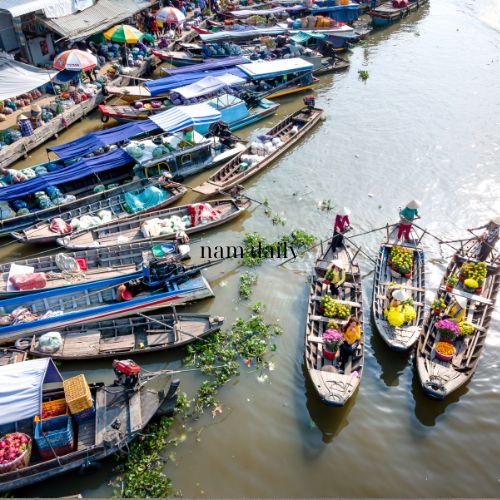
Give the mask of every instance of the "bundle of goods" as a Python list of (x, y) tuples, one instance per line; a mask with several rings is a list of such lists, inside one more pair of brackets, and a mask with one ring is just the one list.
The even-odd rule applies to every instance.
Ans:
[(204, 224), (220, 219), (221, 215), (222, 214), (220, 210), (213, 209), (209, 203), (196, 203), (188, 206), (188, 212), (191, 217), (191, 226), (196, 226)]
[(273, 137), (263, 135), (265, 136), (259, 136), (251, 145), (251, 154), (244, 154), (240, 156), (240, 171), (244, 171), (253, 165), (260, 162), (266, 157), (272, 154), (283, 145), (283, 141), (278, 137), (271, 138)]
[(207, 45), (203, 46), (203, 51), (204, 55), (208, 57), (219, 56), (227, 56), (232, 55), (236, 56), (241, 54), (241, 48), (237, 45), (233, 43), (227, 42), (223, 42), (220, 44), (214, 43)]
[(393, 7), (396, 8), (403, 8), (408, 7), (408, 0), (393, 0)]
[(20, 306), (11, 312), (11, 313), (0, 316), (0, 327), (3, 326), (14, 325), (34, 321), (40, 319), (44, 319), (59, 316), (63, 314), (63, 310), (50, 310), (46, 312), (42, 315), (35, 313), (29, 308), (24, 306)]
[(65, 397), (70, 413), (72, 414), (76, 421), (80, 423), (92, 417), (95, 413), (95, 409), (91, 393), (90, 388), (83, 374), (81, 374), (64, 381), (63, 385)]
[(30, 273), (20, 274), (13, 276), (9, 278), (9, 282), (11, 283), (15, 290), (22, 291), (28, 290), (41, 289), (45, 288), (47, 283), (47, 279), (45, 273), (41, 272), (39, 273)]
[(35, 429), (35, 440), (40, 458), (44, 461), (52, 459), (58, 456), (62, 456), (73, 451), (74, 445), (74, 435), (72, 423), (70, 417), (65, 415), (42, 420), (36, 422)]
[(22, 136), (20, 131), (16, 129), (7, 129), (0, 132), (0, 144), (5, 145), (9, 145), (20, 139)]
[[(40, 336), (38, 346), (38, 351), (45, 353), (52, 354), (56, 352), (61, 348), (62, 344), (62, 338), (60, 332), (49, 332)], [(65, 400), (57, 400), (60, 402), (64, 402), (64, 405), (60, 404), (57, 408), (54, 401), (51, 405), (46, 404), (42, 405), (42, 419), (50, 417), (63, 415), (67, 415), (67, 409)], [(46, 408), (51, 414), (47, 413), (47, 416), (44, 416), (43, 411), (44, 405), (48, 405)], [(62, 412), (61, 408), (64, 410)]]
[(80, 218), (76, 217), (71, 220), (70, 225), (73, 231), (82, 230), (86, 230), (104, 224), (113, 220), (113, 213), (109, 210), (101, 210), (95, 215), (82, 215)]
[(0, 475), (4, 473), (10, 472), (24, 468), (29, 464), (32, 448), (32, 441), (30, 437), (23, 433), (18, 432), (9, 434), (0, 440)]
[(266, 25), (266, 18), (262, 16), (257, 15), (253, 15), (249, 17), (248, 17), (246, 21), (246, 24), (253, 26), (259, 26)]
[(10, 169), (6, 169), (4, 175), (0, 176), (0, 187), (15, 184), (36, 178), (37, 176), (45, 174), (49, 172), (54, 172), (64, 167), (60, 164), (52, 163), (48, 163), (44, 165), (39, 165), (32, 167), (28, 167), (20, 170)]
[(316, 23), (314, 27), (319, 28), (329, 28), (335, 26), (336, 23), (334, 19), (327, 17), (321, 16), (317, 16), (316, 19)]
[(150, 209), (163, 203), (168, 197), (168, 193), (163, 189), (156, 186), (148, 186), (140, 193), (136, 194), (129, 192), (124, 194), (124, 208), (126, 212), (133, 214)]
[(163, 235), (174, 234), (180, 231), (184, 231), (191, 226), (191, 217), (187, 215), (181, 217), (174, 215), (169, 218), (162, 219), (158, 218), (147, 220), (141, 225), (141, 232), (145, 238), (149, 238), (161, 236)]

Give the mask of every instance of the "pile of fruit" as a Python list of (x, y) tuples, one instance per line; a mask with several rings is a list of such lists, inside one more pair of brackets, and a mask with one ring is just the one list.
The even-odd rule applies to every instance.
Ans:
[(462, 264), (460, 271), (460, 280), (464, 281), (468, 279), (472, 279), (476, 281), (480, 288), (483, 284), (487, 275), (487, 267), (485, 262), (480, 262), (476, 263), (472, 262)]
[(320, 305), (323, 310), (326, 317), (338, 318), (339, 319), (344, 319), (348, 318), (351, 312), (351, 306), (347, 304), (343, 304), (334, 300), (330, 295), (324, 295), (321, 299)]
[(62, 399), (60, 400), (44, 403), (42, 405), (41, 419), (43, 420), (57, 417), (67, 415), (67, 406), (65, 401), (66, 400)]
[(406, 277), (410, 277), (412, 272), (413, 264), (413, 252), (411, 249), (397, 246), (393, 246), (390, 253), (388, 263), (391, 268), (395, 271)]
[(436, 351), (444, 356), (452, 356), (454, 355), (456, 350), (452, 343), (444, 342), (437, 342), (435, 346), (434, 347)]
[[(15, 469), (21, 468), (27, 465), (29, 461), (29, 453), (31, 441), (30, 437), (22, 433), (7, 434), (0, 442), (0, 472), (8, 472), (14, 469), (9, 465), (14, 465), (13, 463), (17, 461)], [(24, 455), (25, 455), (25, 459), (18, 460)]]

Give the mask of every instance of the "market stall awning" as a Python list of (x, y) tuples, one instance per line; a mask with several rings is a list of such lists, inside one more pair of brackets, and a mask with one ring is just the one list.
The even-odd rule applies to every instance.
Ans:
[(39, 68), (6, 58), (0, 58), (0, 100), (12, 98), (33, 90), (49, 82), (58, 72), (44, 70)]
[(41, 409), (43, 385), (47, 383), (55, 383), (63, 381), (62, 377), (51, 358), (43, 358), (0, 366), (0, 425), (8, 424), (39, 415)]
[(201, 103), (194, 105), (175, 107), (161, 113), (151, 116), (150, 120), (154, 122), (160, 128), (167, 132), (173, 133), (184, 129), (191, 126), (197, 126), (210, 124), (221, 119), (221, 113), (212, 107), (205, 103)]
[(73, 164), (56, 171), (40, 175), (35, 178), (16, 184), (6, 186), (0, 189), (0, 201), (12, 201), (23, 197), (46, 189), (50, 186), (60, 185), (95, 174), (125, 165), (134, 161), (126, 152), (120, 149), (115, 150), (104, 154), (88, 158), (84, 158)]
[(94, 5), (81, 12), (53, 19), (48, 19), (42, 16), (38, 16), (38, 20), (57, 33), (70, 40), (82, 40), (92, 35), (103, 31), (121, 22), (136, 13), (150, 6), (151, 0), (98, 0)]
[(281, 59), (270, 61), (262, 61), (240, 65), (236, 66), (253, 79), (257, 79), (307, 71), (311, 71), (313, 68), (313, 64), (301, 58), (291, 58), (287, 59)]
[(123, 141), (140, 134), (152, 131), (157, 128), (155, 124), (148, 119), (129, 123), (89, 134), (85, 136), (62, 145), (47, 148), (47, 150), (56, 153), (60, 159), (69, 159), (83, 156), (92, 152), (98, 149), (118, 142)]
[(228, 87), (241, 85), (245, 83), (246, 79), (227, 73), (218, 77), (212, 76), (208, 76), (192, 84), (172, 89), (172, 92), (176, 92), (186, 99), (196, 98), (219, 90)]

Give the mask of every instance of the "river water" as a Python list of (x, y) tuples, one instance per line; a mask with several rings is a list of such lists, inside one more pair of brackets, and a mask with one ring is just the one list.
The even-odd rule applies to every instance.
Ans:
[[(391, 352), (371, 328), (369, 311), (373, 262), (361, 257), (364, 280), (365, 331), (366, 339), (365, 368), (360, 390), (345, 409), (331, 409), (318, 402), (303, 368), (303, 351), (308, 275), (315, 256), (311, 255), (280, 268), (275, 260), (261, 266), (252, 299), (266, 302), (269, 320), (278, 319), (285, 330), (272, 357), (276, 367), (265, 384), (257, 382), (258, 373), (247, 369), (219, 393), (224, 412), (213, 419), (209, 413), (189, 426), (186, 440), (175, 449), (166, 467), (178, 494), (191, 497), (421, 496), (498, 497), (500, 477), (500, 428), (499, 313), (495, 314), (478, 370), (468, 385), (443, 402), (429, 401), (421, 392), (410, 355)], [(500, 6), (497, 0), (440, 0), (426, 6), (399, 24), (377, 32), (350, 53), (351, 68), (343, 74), (323, 77), (317, 92), (317, 104), (325, 109), (326, 121), (264, 173), (247, 183), (249, 197), (269, 200), (272, 210), (286, 218), (286, 227), (274, 226), (258, 206), (236, 222), (203, 236), (203, 244), (238, 244), (244, 231), (258, 231), (271, 238), (300, 227), (324, 239), (330, 231), (333, 214), (317, 210), (318, 201), (330, 198), (335, 206), (349, 205), (357, 233), (395, 221), (398, 208), (414, 197), (422, 200), (422, 223), (430, 232), (451, 240), (467, 236), (466, 228), (484, 224), (493, 212), (499, 213), (500, 101)], [(217, 298), (192, 306), (191, 310), (226, 316), (227, 325), (239, 315), (248, 315), (246, 305), (237, 301), (238, 267), (234, 260), (207, 271)], [(26, 496), (59, 496), (80, 493), (85, 496), (112, 496), (113, 461), (108, 461), (98, 473), (90, 477), (66, 476), (21, 491)], [(427, 237), (428, 300), (430, 300), (453, 250)], [(85, 370), (89, 380), (112, 380), (110, 362), (63, 366), (68, 376)], [(137, 359), (147, 369), (181, 365), (182, 351)], [(69, 129), (58, 141), (64, 142), (100, 126), (96, 117)], [(300, 106), (301, 96), (284, 100), (278, 114), (260, 127), (268, 127)], [(383, 232), (358, 239), (367, 253), (375, 257)], [(201, 379), (195, 375), (182, 375), (182, 389), (192, 395)], [(38, 151), (22, 166), (44, 160), (45, 151)], [(366, 83), (357, 78), (360, 68), (370, 72)], [(192, 256), (199, 257), (199, 243), (193, 245)], [(18, 247), (4, 258), (20, 255)], [(194, 186), (206, 175), (189, 181)]]

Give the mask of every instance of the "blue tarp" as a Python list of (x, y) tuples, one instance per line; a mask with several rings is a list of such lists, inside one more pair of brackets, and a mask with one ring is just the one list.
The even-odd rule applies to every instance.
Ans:
[(111, 169), (116, 168), (134, 162), (133, 158), (124, 151), (120, 149), (119, 149), (97, 156), (89, 158), (84, 158), (70, 166), (61, 169), (55, 172), (40, 175), (33, 179), (16, 184), (4, 187), (0, 189), (0, 201), (11, 201), (22, 198), (30, 194), (47, 189), (47, 187), (62, 184), (94, 174)]
[(234, 66), (233, 68), (229, 68), (206, 72), (192, 72), (185, 74), (176, 75), (151, 81), (145, 84), (153, 97), (167, 92), (176, 88), (194, 83), (208, 76), (214, 76), (214, 77), (226, 75), (228, 73), (241, 78), (248, 79), (247, 75), (242, 71)]
[(210, 124), (221, 119), (221, 113), (206, 103), (202, 103), (186, 106), (174, 107), (161, 113), (151, 116), (150, 119), (166, 132), (173, 133), (184, 129), (191, 126), (201, 126)]
[(197, 72), (207, 71), (224, 68), (234, 67), (239, 64), (244, 64), (242, 63), (248, 62), (248, 59), (242, 57), (234, 56), (230, 56), (211, 61), (198, 64), (194, 64), (182, 67), (176, 68), (160, 68), (169, 75), (176, 75)]
[(48, 148), (47, 150), (56, 153), (62, 159), (67, 159), (81, 157), (94, 151), (102, 147), (125, 140), (143, 133), (151, 132), (158, 127), (148, 119), (144, 120), (138, 121), (96, 132), (91, 133), (85, 136), (65, 144)]

